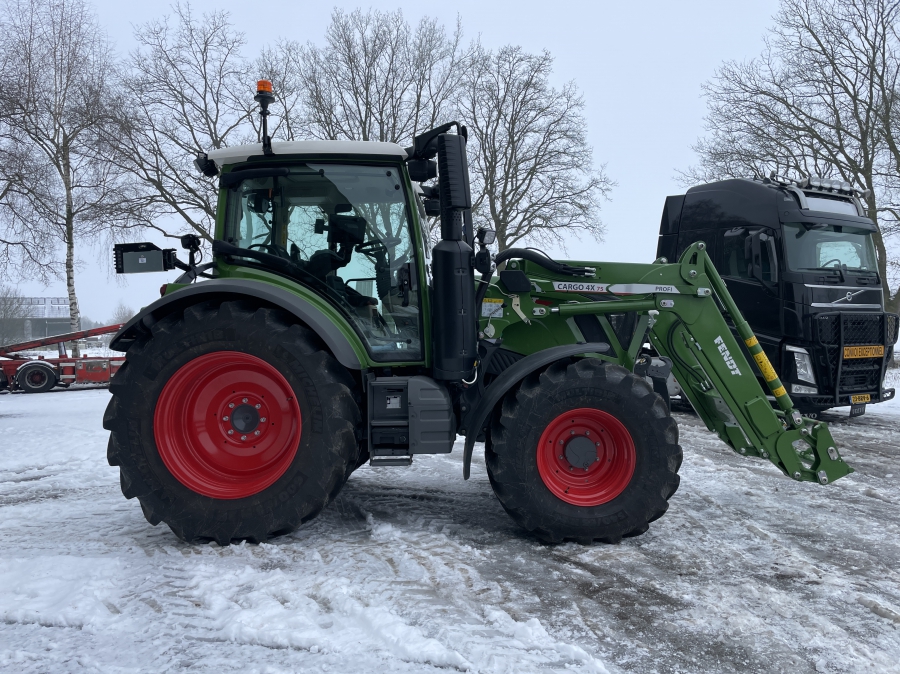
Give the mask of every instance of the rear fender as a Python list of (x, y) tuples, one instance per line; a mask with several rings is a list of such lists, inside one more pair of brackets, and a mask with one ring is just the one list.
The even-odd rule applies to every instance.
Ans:
[(516, 362), (500, 374), (485, 390), (484, 394), (472, 411), (463, 422), (466, 432), (463, 469), (464, 479), (469, 479), (472, 455), (477, 437), (487, 429), (491, 413), (509, 391), (527, 376), (533, 372), (559, 360), (582, 354), (605, 353), (610, 349), (610, 345), (602, 342), (594, 342), (552, 347), (527, 356)]
[(194, 304), (212, 299), (223, 300), (254, 300), (262, 305), (280, 308), (291, 314), (319, 336), (338, 361), (348, 369), (359, 370), (363, 367), (360, 356), (365, 350), (359, 339), (355, 345), (325, 313), (303, 298), (277, 286), (246, 279), (214, 279), (180, 289), (159, 299), (143, 309), (122, 327), (110, 342), (110, 349), (126, 352), (140, 332), (149, 328), (168, 314)]
[(17, 373), (26, 367), (33, 366), (37, 366), (45, 368), (54, 373), (54, 377), (56, 374), (56, 368), (52, 364), (45, 361), (39, 360), (28, 360), (19, 365), (16, 371)]

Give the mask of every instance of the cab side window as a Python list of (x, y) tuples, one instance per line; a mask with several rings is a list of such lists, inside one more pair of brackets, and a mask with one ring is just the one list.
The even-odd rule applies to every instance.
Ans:
[(292, 275), (335, 302), (354, 324), (366, 343), (374, 361), (419, 361), (423, 355), (416, 250), (411, 230), (406, 193), (397, 168), (376, 165), (311, 164), (292, 166), (287, 175), (248, 177), (230, 190), (224, 240), (257, 255), (248, 257), (249, 264), (266, 266), (268, 258), (281, 258), (275, 268)]

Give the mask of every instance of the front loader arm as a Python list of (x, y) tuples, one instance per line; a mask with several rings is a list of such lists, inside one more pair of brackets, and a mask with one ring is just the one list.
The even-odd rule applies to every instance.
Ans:
[[(654, 264), (642, 280), (651, 282), (658, 292), (616, 302), (586, 302), (562, 304), (554, 312), (564, 317), (590, 313), (600, 315), (613, 312), (636, 311), (650, 316), (650, 340), (658, 352), (672, 360), (674, 373), (682, 389), (708, 427), (740, 455), (761, 457), (771, 461), (795, 480), (828, 483), (850, 473), (852, 469), (842, 460), (826, 424), (803, 417), (793, 407), (792, 402), (713, 265), (703, 243), (698, 241), (685, 251), (678, 264)], [(730, 317), (740, 337), (745, 343), (779, 407), (774, 410), (726, 321), (720, 306)]]

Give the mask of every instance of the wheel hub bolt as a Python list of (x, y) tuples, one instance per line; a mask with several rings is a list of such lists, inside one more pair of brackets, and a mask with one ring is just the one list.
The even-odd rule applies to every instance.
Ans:
[(266, 417), (261, 417), (260, 420), (261, 422), (265, 422), (267, 421)]
[(229, 403), (229, 408), (234, 408), (235, 406), (235, 404), (233, 403)]
[(229, 420), (229, 416), (228, 415), (224, 415), (226, 416), (223, 416), (223, 421), (227, 421)]
[(260, 435), (261, 431), (257, 430), (255, 432), (254, 430), (254, 435), (258, 436)]
[(231, 429), (230, 429), (227, 431), (228, 435), (233, 435), (234, 433), (235, 432)]
[(246, 404), (248, 401), (248, 399), (243, 397), (241, 402)]
[(261, 404), (257, 403), (255, 406), (255, 409), (259, 409), (261, 408)]
[(247, 439), (247, 436), (246, 435), (242, 435), (241, 438), (242, 441)]

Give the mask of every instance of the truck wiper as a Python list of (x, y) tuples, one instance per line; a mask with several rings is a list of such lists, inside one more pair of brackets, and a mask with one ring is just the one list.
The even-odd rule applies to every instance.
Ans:
[(801, 268), (801, 270), (820, 271), (824, 271), (829, 272), (835, 274), (840, 278), (840, 282), (845, 282), (845, 275), (843, 270), (839, 267), (815, 267), (813, 268)]

